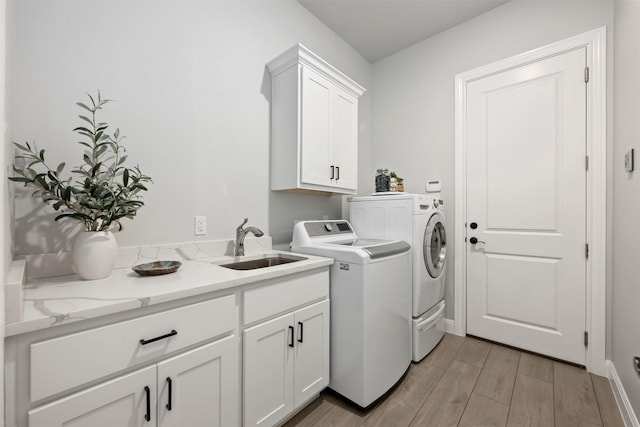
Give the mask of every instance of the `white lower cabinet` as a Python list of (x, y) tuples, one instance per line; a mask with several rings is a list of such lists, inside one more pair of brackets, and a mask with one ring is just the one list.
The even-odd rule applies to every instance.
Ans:
[(325, 388), (329, 381), (329, 320), (330, 314), (329, 301), (324, 301), (296, 311), (295, 320), (298, 334), (296, 338), (294, 373), (294, 406), (296, 407), (305, 402)]
[(152, 426), (164, 427), (239, 426), (238, 389), (237, 379), (239, 374), (237, 337), (232, 336), (173, 357), (153, 365), (84, 390), (30, 411), (29, 416), (29, 427), (54, 427), (71, 426), (75, 427)]
[(290, 342), (290, 328), (294, 324), (293, 314), (288, 314), (248, 329), (243, 332), (244, 356), (244, 426), (271, 425), (293, 410), (293, 391), (292, 384), (294, 359), (289, 346)]
[(103, 427), (122, 426), (134, 427), (150, 425), (145, 418), (148, 405), (150, 411), (156, 407), (156, 395), (155, 391), (156, 377), (156, 369), (154, 365), (66, 397), (44, 406), (30, 411), (28, 415), (28, 426), (33, 427), (56, 427), (60, 426), (87, 427)]
[(329, 268), (325, 267), (248, 284), (227, 294), (183, 303), (173, 302), (163, 310), (149, 309), (138, 313), (118, 313), (100, 318), (5, 338), (5, 426), (10, 427), (235, 427), (255, 425), (270, 426), (282, 422), (314, 398), (329, 382)]
[(329, 379), (329, 301), (325, 300), (245, 329), (243, 333), (244, 353), (244, 426), (272, 426), (284, 418), (327, 386)]
[(234, 336), (202, 347), (159, 363), (157, 367), (158, 399), (158, 414), (157, 418), (159, 427), (197, 427), (201, 426), (216, 427), (239, 426), (239, 373), (238, 338)]

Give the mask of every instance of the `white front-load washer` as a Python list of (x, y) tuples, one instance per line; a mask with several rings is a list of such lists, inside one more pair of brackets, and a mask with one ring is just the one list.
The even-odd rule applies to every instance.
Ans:
[(445, 305), (444, 298), (446, 255), (446, 230), (443, 209), (445, 205), (438, 194), (419, 195), (415, 194), (390, 194), (351, 198), (350, 211), (350, 221), (358, 235), (363, 237), (383, 239), (398, 239), (412, 242), (412, 312), (413, 320), (412, 343), (412, 359), (417, 362), (424, 358), (438, 343), (444, 334), (444, 315)]
[(291, 246), (292, 252), (329, 257), (336, 260), (330, 269), (330, 388), (363, 408), (372, 405), (398, 382), (407, 370), (411, 362), (411, 248), (409, 243), (399, 240), (361, 239), (357, 236), (350, 224), (343, 220), (326, 220), (322, 221), (302, 221), (295, 224)]

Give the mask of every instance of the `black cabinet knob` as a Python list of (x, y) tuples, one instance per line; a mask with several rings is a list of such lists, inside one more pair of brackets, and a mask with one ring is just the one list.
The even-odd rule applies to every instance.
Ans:
[(477, 229), (478, 226), (476, 222), (471, 222), (470, 224), (470, 228), (473, 229)]

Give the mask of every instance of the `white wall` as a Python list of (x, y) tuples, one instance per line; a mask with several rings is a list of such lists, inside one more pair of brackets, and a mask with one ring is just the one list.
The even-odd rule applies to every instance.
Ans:
[[(640, 3), (636, 1), (616, 0), (614, 5), (615, 9), (614, 118), (613, 169), (613, 246), (612, 357), (613, 363), (636, 414), (640, 418), (640, 377), (633, 371), (632, 358), (640, 355), (640, 280), (640, 253), (637, 248), (640, 236), (640, 176), (638, 176), (640, 155), (640, 122), (638, 118), (640, 111), (640, 83), (637, 78), (640, 67), (640, 53), (637, 48), (640, 38)], [(629, 174), (624, 171), (624, 154), (630, 147), (636, 150), (636, 171)]]
[[(81, 150), (71, 129), (78, 125), (76, 101), (85, 99), (85, 93), (100, 90), (105, 97), (117, 100), (107, 106), (102, 117), (124, 134), (131, 165), (139, 163), (142, 171), (155, 179), (145, 198), (145, 204), (134, 221), (124, 220), (124, 231), (116, 235), (120, 246), (199, 240), (193, 236), (193, 216), (202, 214), (208, 218), (208, 234), (200, 239), (234, 238), (235, 228), (245, 216), (251, 224), (274, 236), (274, 243), (290, 241), (293, 220), (340, 216), (341, 198), (269, 192), (269, 76), (264, 64), (299, 41), (368, 89), (370, 81), (371, 64), (295, 1), (70, 1), (12, 1), (15, 11), (12, 39), (15, 56), (8, 71), (16, 76), (10, 89), (11, 138), (18, 141), (37, 141), (47, 152), (52, 165), (66, 160), (67, 166), (81, 164)], [(51, 211), (29, 201), (29, 193), (19, 188), (16, 210), (15, 255), (56, 251), (69, 248), (69, 224), (53, 223)], [(360, 98), (361, 148), (369, 149), (369, 94)]]
[[(12, 155), (13, 151), (11, 145), (8, 141), (8, 125), (9, 121), (7, 107), (8, 99), (6, 96), (6, 82), (9, 76), (6, 72), (7, 57), (9, 57), (7, 37), (7, 30), (8, 17), (7, 4), (5, 0), (0, 0), (0, 122), (2, 126), (0, 131), (0, 199), (2, 202), (2, 209), (0, 212), (0, 239), (2, 243), (0, 250), (2, 254), (2, 261), (0, 264), (2, 274), (0, 276), (4, 279), (8, 273), (12, 257), (13, 235), (11, 231), (13, 227), (13, 210), (12, 191), (13, 185), (8, 181), (7, 176), (11, 173)], [(4, 310), (4, 304), (1, 304), (0, 310)]]
[[(372, 142), (372, 166), (368, 176), (373, 179), (375, 168), (384, 167), (394, 170), (405, 179), (405, 192), (424, 193), (425, 181), (433, 179), (442, 179), (442, 195), (445, 201), (450, 261), (453, 253), (454, 187), (454, 76), (459, 73), (606, 25), (610, 30), (612, 23), (612, 3), (597, 1), (539, 2), (515, 0), (449, 30), (375, 63), (373, 67)], [(446, 318), (454, 319), (453, 262), (448, 262), (445, 300), (447, 304)]]
[[(10, 219), (9, 186), (7, 178), (8, 158), (6, 147), (7, 147), (5, 131), (6, 127), (5, 102), (5, 85), (6, 77), (5, 73), (6, 53), (6, 4), (5, 0), (0, 0), (0, 127), (0, 199), (2, 202), (2, 209), (0, 212), (0, 240), (2, 243), (0, 250), (0, 285), (0, 319), (5, 319), (5, 305), (4, 286), (6, 283), (9, 270), (9, 266), (12, 258), (11, 248), (12, 240), (8, 231), (10, 226)], [(4, 403), (4, 369), (0, 370), (0, 402)], [(0, 346), (0, 366), (4, 366), (4, 345)], [(4, 404), (0, 404), (0, 420), (4, 420)], [(0, 328), (0, 342), (4, 342), (4, 328)], [(0, 421), (0, 425), (4, 425), (3, 421)]]

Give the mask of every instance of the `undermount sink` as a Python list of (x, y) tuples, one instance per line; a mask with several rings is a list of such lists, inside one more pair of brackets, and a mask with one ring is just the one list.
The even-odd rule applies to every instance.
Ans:
[(274, 255), (268, 255), (261, 258), (246, 260), (240, 260), (225, 264), (220, 264), (221, 267), (237, 270), (250, 270), (263, 268), (285, 264), (308, 259), (307, 258), (298, 256), (279, 254)]

